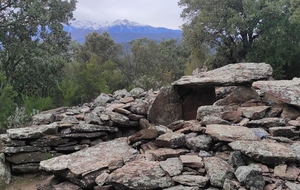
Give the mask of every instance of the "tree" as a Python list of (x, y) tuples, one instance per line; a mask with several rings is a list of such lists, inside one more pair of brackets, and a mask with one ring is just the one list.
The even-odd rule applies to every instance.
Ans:
[(111, 38), (107, 32), (100, 34), (94, 32), (87, 35), (86, 40), (84, 44), (80, 46), (72, 45), (75, 51), (75, 57), (73, 61), (73, 65), (77, 64), (79, 69), (74, 73), (75, 77), (72, 77), (77, 80), (76, 83), (80, 85), (80, 87), (84, 93), (84, 100), (89, 100), (95, 98), (102, 92), (106, 93), (110, 93), (120, 88), (124, 88), (124, 78), (117, 65), (117, 61), (118, 62), (122, 53), (122, 47), (120, 44), (116, 44)]
[(100, 34), (96, 33), (98, 32), (94, 32), (87, 35), (86, 38), (85, 42), (82, 48), (77, 57), (79, 62), (84, 63), (88, 62), (90, 58), (94, 55), (100, 56), (101, 57), (103, 62), (110, 60), (114, 61), (118, 60), (119, 57), (122, 53), (122, 47), (120, 44), (116, 44), (114, 41), (107, 32)]
[[(203, 44), (209, 46), (211, 50), (216, 51), (212, 64), (216, 67), (231, 63), (235, 63), (243, 61), (277, 61), (269, 63), (277, 69), (293, 64), (287, 60), (294, 59), (290, 51), (299, 45), (299, 35), (296, 31), (300, 29), (296, 21), (298, 17), (296, 11), (299, 11), (299, 0), (290, 1), (288, 0), (276, 0), (272, 1), (260, 0), (255, 1), (251, 0), (226, 0), (222, 1), (214, 0), (180, 0), (179, 5), (184, 7), (181, 16), (188, 21), (183, 26), (183, 32), (184, 40), (191, 46), (193, 50), (200, 49)], [(275, 55), (265, 54), (260, 50), (260, 54), (257, 48), (258, 46), (271, 53), (273, 49), (279, 48), (277, 52), (273, 52), (286, 61), (282, 62), (270, 59), (270, 57)], [(287, 48), (290, 40), (294, 44), (292, 48)], [(283, 42), (279, 45), (279, 41)], [(257, 57), (258, 54), (262, 55)]]
[(187, 52), (187, 48), (182, 44), (173, 39), (169, 40), (163, 40), (160, 42), (144, 38), (132, 41), (130, 45), (130, 53), (125, 56), (121, 65), (121, 69), (125, 76), (127, 76), (133, 87), (139, 86), (147, 89), (150, 88), (158, 88), (164, 85), (169, 85), (173, 81), (177, 79), (183, 75), (184, 65), (186, 61), (188, 56)]
[[(71, 0), (67, 1), (61, 0), (28, 0), (24, 1), (20, 0), (7, 0), (5, 1), (1, 1), (0, 12), (0, 68), (4, 73), (9, 83), (15, 85), (16, 79), (24, 77), (22, 74), (29, 69), (37, 75), (41, 75), (40, 70), (35, 70), (35, 68), (40, 66), (45, 69), (45, 66), (52, 64), (47, 72), (52, 70), (55, 65), (60, 65), (55, 63), (57, 59), (53, 58), (66, 52), (71, 37), (63, 30), (63, 24), (68, 24), (73, 17), (72, 12), (75, 8), (76, 4), (76, 0)], [(26, 84), (16, 84), (22, 87), (21, 91)], [(46, 79), (49, 74), (47, 73), (44, 76)]]

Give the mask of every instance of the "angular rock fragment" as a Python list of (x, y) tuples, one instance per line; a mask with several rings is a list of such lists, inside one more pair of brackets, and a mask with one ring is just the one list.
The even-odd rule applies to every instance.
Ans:
[(296, 119), (299, 115), (300, 117), (300, 113), (299, 109), (296, 108), (296, 106), (292, 106), (287, 104), (288, 105), (285, 105), (281, 114), (281, 117), (289, 120)]
[(186, 146), (190, 149), (196, 151), (194, 152), (199, 152), (201, 150), (209, 150), (212, 144), (212, 140), (213, 141), (211, 137), (207, 135), (198, 135), (198, 136), (186, 138)]
[(298, 183), (296, 183), (288, 181), (284, 184), (290, 189), (293, 190), (299, 190), (300, 188), (300, 184)]
[(100, 105), (111, 102), (111, 98), (112, 99), (109, 95), (102, 93), (93, 101), (95, 102), (100, 104)]
[(281, 179), (293, 181), (297, 180), (300, 173), (300, 169), (293, 165), (277, 165), (279, 166), (275, 166), (274, 171), (274, 176), (277, 176), (281, 178)]
[(269, 110), (269, 106), (257, 106), (253, 107), (241, 107), (237, 109), (242, 112), (243, 116), (252, 120), (262, 119), (264, 117), (267, 110), (268, 108)]
[(246, 185), (247, 188), (251, 190), (260, 190), (264, 188), (265, 184), (265, 182), (263, 178), (261, 170), (256, 169), (252, 167), (246, 166), (239, 166), (235, 172), (235, 176), (236, 176), (239, 182)]
[(177, 175), (179, 176), (174, 176), (172, 179), (176, 182), (177, 182), (183, 185), (191, 186), (195, 186), (201, 188), (203, 188), (209, 180), (209, 178), (207, 177), (202, 176), (198, 175)]
[(282, 118), (272, 117), (273, 118), (269, 117), (271, 118), (264, 118), (257, 120), (252, 120), (247, 123), (246, 126), (251, 127), (262, 127), (267, 128), (279, 126), (284, 126), (286, 125), (286, 121)]
[(59, 184), (55, 185), (53, 185), (52, 189), (55, 190), (81, 190), (83, 189), (78, 186), (72, 183), (65, 181), (67, 182), (63, 182)]
[(29, 146), (26, 146), (22, 147), (5, 147), (4, 149), (4, 153), (9, 154), (29, 152), (38, 152), (38, 151), (42, 152), (49, 151), (50, 149), (50, 147), (39, 147)]
[(225, 179), (231, 179), (233, 176), (234, 169), (228, 163), (222, 159), (218, 157), (206, 157), (205, 156), (204, 161), (205, 168), (210, 178), (210, 184), (217, 187), (223, 187)]
[(47, 171), (52, 172), (56, 175), (63, 175), (62, 177), (66, 178), (70, 180), (84, 188), (91, 187), (93, 180), (98, 176), (92, 175), (98, 172), (101, 172), (104, 168), (108, 168), (108, 166), (112, 159), (123, 159), (125, 163), (134, 159), (137, 154), (137, 150), (134, 149), (127, 144), (127, 138), (120, 138), (111, 141), (105, 142), (100, 143), (96, 145), (71, 154), (57, 157), (40, 162), (40, 168)]
[(30, 173), (34, 173), (39, 172), (39, 163), (27, 163), (23, 164), (11, 165), (11, 169), (13, 174), (19, 174)]
[(189, 151), (185, 149), (180, 149), (162, 148), (158, 148), (160, 149), (153, 150), (149, 150), (145, 151), (145, 154), (148, 159), (158, 161), (162, 161), (172, 157), (179, 157), (181, 155), (188, 153)]
[(294, 126), (285, 126), (283, 127), (275, 127), (269, 128), (269, 131), (272, 136), (278, 136), (287, 137), (291, 137), (299, 135), (299, 132), (296, 131), (296, 127)]
[(17, 164), (33, 163), (37, 163), (41, 161), (46, 160), (50, 158), (52, 158), (56, 156), (60, 156), (62, 154), (55, 153), (37, 152), (30, 152), (28, 153), (19, 153), (13, 154), (7, 157), (6, 156), (6, 160), (12, 163)]
[(295, 78), (292, 80), (287, 80), (267, 81), (258, 81), (253, 83), (252, 86), (259, 89), (263, 92), (269, 94), (286, 103), (298, 106), (300, 106), (300, 99), (299, 95), (300, 89), (300, 78)]
[(34, 125), (49, 124), (53, 122), (54, 122), (55, 118), (53, 114), (51, 113), (39, 113), (41, 114), (34, 115), (32, 118), (32, 122)]
[(74, 125), (72, 128), (73, 132), (83, 132), (81, 133), (90, 132), (96, 132), (100, 131), (109, 132), (117, 132), (120, 130), (116, 127), (113, 127), (109, 126), (99, 125), (83, 123), (79, 123), (78, 125)]
[(132, 144), (138, 141), (145, 140), (149, 140), (154, 139), (159, 135), (158, 132), (158, 131), (151, 129), (143, 129), (134, 134), (128, 137), (129, 144)]
[(166, 172), (167, 172), (168, 175), (172, 177), (173, 176), (179, 175), (182, 172), (183, 168), (183, 163), (176, 157), (172, 158), (168, 158), (167, 160), (163, 161), (162, 161), (159, 163), (162, 169)]
[(174, 132), (170, 133), (163, 134), (156, 138), (156, 142), (155, 142), (157, 146), (161, 147), (172, 148), (177, 148), (182, 147), (185, 143), (185, 135), (181, 133), (172, 133)]
[(214, 105), (219, 106), (231, 105), (233, 104), (237, 105), (242, 104), (250, 100), (259, 100), (259, 96), (256, 91), (252, 88), (244, 86), (241, 86), (237, 88), (227, 96), (223, 99), (221, 99), (215, 102)]
[(187, 167), (196, 168), (203, 168), (204, 166), (204, 164), (202, 158), (197, 155), (181, 155), (179, 158), (183, 165), (183, 166)]
[(140, 159), (141, 160), (136, 160), (128, 163), (124, 166), (112, 172), (108, 177), (107, 181), (117, 187), (123, 189), (129, 188), (130, 189), (152, 189), (165, 188), (174, 185), (173, 180), (168, 176), (166, 176), (165, 172), (160, 168), (159, 162), (149, 161), (144, 160)]
[(249, 128), (240, 126), (226, 125), (210, 124), (212, 125), (207, 125), (205, 133), (220, 141), (224, 141), (231, 142), (238, 140), (259, 140), (258, 136), (256, 135), (255, 135), (254, 131)]
[(35, 126), (20, 128), (9, 129), (8, 128), (7, 133), (10, 139), (36, 139), (41, 137), (45, 135), (53, 135), (57, 134), (58, 126), (55, 122), (48, 125), (43, 125)]
[(235, 150), (240, 151), (244, 154), (257, 161), (259, 161), (265, 164), (270, 165), (275, 165), (289, 161), (293, 161), (296, 160), (296, 156), (291, 149), (284, 145), (280, 143), (269, 142), (263, 141), (236, 141), (234, 142), (228, 143), (230, 147)]

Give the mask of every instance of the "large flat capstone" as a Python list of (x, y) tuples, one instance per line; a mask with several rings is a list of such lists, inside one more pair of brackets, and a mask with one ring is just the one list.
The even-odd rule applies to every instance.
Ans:
[(172, 85), (177, 86), (195, 86), (199, 87), (210, 86), (229, 86), (240, 85), (244, 84), (251, 83), (258, 80), (266, 79), (271, 76), (273, 71), (272, 67), (268, 64), (264, 63), (239, 63), (235, 64), (230, 64), (220, 68), (206, 72), (202, 72), (197, 75), (189, 76), (184, 76), (180, 79), (172, 83)]

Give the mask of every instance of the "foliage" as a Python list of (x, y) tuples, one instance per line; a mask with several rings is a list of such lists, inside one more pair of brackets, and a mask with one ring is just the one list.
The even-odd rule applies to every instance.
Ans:
[(25, 111), (28, 116), (32, 116), (32, 113), (34, 113), (42, 111), (53, 108), (53, 102), (52, 98), (48, 96), (49, 97), (40, 97), (30, 96), (22, 94), (21, 96), (22, 98), (22, 104), (25, 108)]
[(75, 81), (71, 79), (67, 78), (66, 78), (57, 83), (57, 86), (63, 97), (63, 105), (68, 106), (69, 106), (73, 105), (74, 101), (76, 104), (76, 100), (77, 98), (76, 93), (79, 89), (80, 88), (79, 84)]
[(0, 134), (4, 128), (7, 123), (6, 122), (6, 120), (7, 118), (14, 113), (14, 110), (16, 106), (14, 102), (14, 98), (15, 98), (17, 94), (16, 93), (13, 89), (13, 87), (8, 84), (7, 85), (6, 78), (3, 73), (0, 73)]
[(112, 38), (111, 38), (107, 32), (100, 34), (96, 33), (98, 32), (94, 32), (87, 35), (86, 38), (85, 42), (78, 53), (77, 57), (76, 57), (78, 62), (82, 63), (86, 63), (90, 60), (92, 56), (96, 55), (102, 59), (102, 63), (109, 60), (116, 61), (121, 54), (122, 52), (122, 47), (120, 44), (116, 44)]
[[(186, 47), (182, 44), (178, 44), (177, 40), (172, 39), (170, 40), (164, 40), (158, 43), (156, 41), (147, 39), (139, 39), (131, 42), (130, 53), (124, 56), (120, 66), (120, 70), (125, 74), (123, 75), (127, 77), (127, 81), (135, 81), (130, 85), (142, 85), (142, 88), (148, 89), (148, 87), (155, 88), (159, 87), (163, 85), (169, 84), (176, 79), (183, 75), (183, 71), (184, 65), (187, 59), (188, 55)], [(151, 85), (147, 85), (152, 82), (154, 83)]]
[[(46, 1), (34, 0), (22, 1), (8, 0), (6, 1), (1, 1), (0, 14), (0, 42), (1, 46), (0, 51), (0, 68), (4, 73), (7, 78), (9, 83), (13, 85), (16, 90), (20, 93), (29, 93), (33, 92), (37, 89), (47, 86), (47, 88), (55, 86), (55, 83), (46, 81), (57, 73), (61, 65), (58, 60), (58, 55), (62, 56), (67, 50), (68, 44), (70, 37), (63, 29), (63, 23), (66, 24), (73, 18), (72, 12), (75, 8), (76, 2), (75, 0), (66, 1), (62, 0), (50, 0)], [(46, 93), (43, 89), (41, 93)], [(29, 84), (33, 83), (32, 88)], [(29, 79), (30, 83), (27, 83)]]
[(180, 0), (178, 4), (184, 8), (181, 16), (188, 21), (183, 26), (183, 33), (184, 39), (194, 51), (201, 50), (203, 45), (208, 45), (211, 50), (216, 50), (214, 58), (210, 64), (215, 67), (221, 66), (225, 64), (245, 61), (266, 62), (272, 65), (275, 70), (277, 75), (281, 77), (279, 71), (284, 68), (297, 65), (293, 60), (297, 60), (299, 40), (299, 25), (297, 19), (299, 15), (299, 9), (300, 0), (295, 0), (291, 1), (285, 0), (266, 1), (262, 0), (255, 1), (249, 0), (227, 0), (221, 1), (213, 0), (209, 1), (205, 0)]

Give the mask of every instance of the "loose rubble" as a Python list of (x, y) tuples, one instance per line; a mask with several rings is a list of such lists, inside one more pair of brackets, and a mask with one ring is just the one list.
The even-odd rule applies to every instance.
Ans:
[[(46, 171), (61, 179), (36, 188), (38, 189), (70, 189), (121, 190), (125, 189), (140, 190), (191, 190), (208, 189), (212, 190), (223, 189), (227, 190), (238, 189), (263, 190), (300, 190), (300, 118), (298, 78), (288, 81), (276, 81), (268, 80), (272, 73), (272, 68), (266, 63), (239, 63), (225, 66), (221, 68), (191, 76), (185, 76), (159, 91), (145, 91), (138, 87), (129, 92), (125, 89), (117, 91), (112, 94), (100, 94), (95, 101), (76, 107), (65, 107), (43, 112), (33, 117), (33, 126), (7, 130), (6, 134), (0, 136), (3, 143), (2, 154), (7, 162), (0, 162), (0, 166), (8, 164), (12, 174), (34, 173), (40, 171)], [(3, 173), (0, 167), (0, 184), (8, 183), (10, 178), (8, 167)]]

